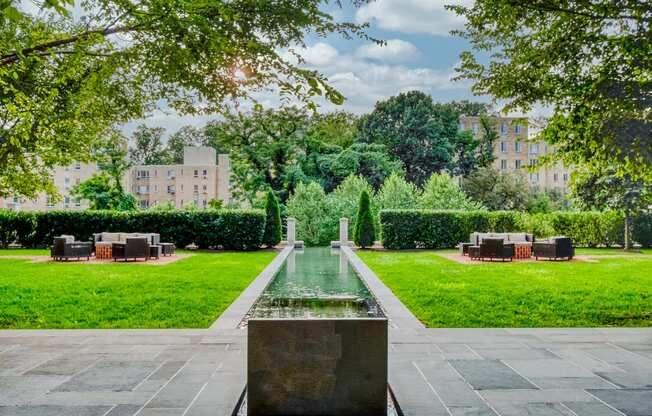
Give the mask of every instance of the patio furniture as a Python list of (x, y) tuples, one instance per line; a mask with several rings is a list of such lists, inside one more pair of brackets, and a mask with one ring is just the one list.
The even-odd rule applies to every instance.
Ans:
[(514, 259), (527, 259), (531, 258), (532, 254), (532, 243), (528, 242), (514, 242)]
[(162, 249), (162, 253), (160, 253), (164, 256), (170, 256), (174, 254), (175, 250), (175, 245), (172, 243), (161, 243), (158, 245), (160, 245)]
[(78, 261), (85, 256), (89, 260), (92, 253), (92, 244), (89, 242), (74, 241), (74, 236), (61, 236), (54, 238), (53, 245), (51, 248), (51, 257), (55, 260), (68, 260), (75, 257)]
[(473, 245), (480, 245), (483, 239), (488, 238), (497, 238), (502, 239), (506, 243), (516, 243), (533, 242), (534, 238), (532, 234), (522, 232), (504, 233), (496, 233), (492, 232), (484, 233), (475, 232), (470, 234), (469, 241)]
[(480, 246), (468, 246), (468, 254), (471, 259), (479, 260), (480, 258)]
[(163, 248), (159, 245), (150, 245), (150, 252), (149, 254), (150, 258), (154, 258), (159, 259), (161, 255), (162, 249)]
[(479, 257), (483, 262), (486, 258), (490, 260), (497, 259), (504, 261), (508, 259), (512, 262), (514, 255), (514, 243), (505, 243), (503, 239), (497, 238), (484, 238), (479, 246)]
[(565, 259), (570, 260), (574, 257), (575, 251), (570, 238), (566, 237), (551, 237), (541, 241), (534, 242), (533, 247), (533, 254), (537, 260), (541, 257), (557, 260), (560, 259)]
[(103, 242), (95, 242), (95, 253), (96, 259), (100, 260), (105, 259), (112, 259), (112, 247), (113, 243), (109, 242)]
[(469, 253), (469, 247), (474, 246), (474, 244), (469, 242), (461, 242), (459, 245), (460, 253), (462, 256), (470, 254)]
[(131, 237), (126, 239), (124, 243), (120, 242), (112, 243), (112, 255), (115, 262), (119, 259), (126, 261), (130, 259), (136, 260), (139, 258), (149, 259), (150, 255), (150, 245), (147, 237)]

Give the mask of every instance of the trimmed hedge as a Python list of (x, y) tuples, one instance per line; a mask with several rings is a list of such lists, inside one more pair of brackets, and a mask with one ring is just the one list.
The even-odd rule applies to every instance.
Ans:
[[(510, 211), (487, 212), (479, 211), (397, 210), (384, 210), (380, 212), (381, 240), (384, 247), (390, 249), (434, 248), (451, 248), (463, 241), (467, 241), (471, 232), (526, 232), (534, 234), (536, 239), (555, 235), (564, 235), (570, 237), (576, 246), (609, 246), (623, 243), (624, 217), (618, 212), (557, 212), (546, 214), (532, 214)], [(652, 238), (644, 225), (652, 226), (649, 214), (636, 218), (635, 223), (641, 225), (634, 229), (634, 240), (645, 246)]]
[(16, 213), (0, 210), (0, 243), (7, 244), (14, 242), (26, 247), (41, 247), (51, 245), (54, 236), (65, 234), (73, 235), (79, 240), (89, 240), (93, 233), (106, 232), (153, 232), (161, 234), (161, 241), (172, 242), (178, 247), (184, 247), (193, 243), (202, 248), (220, 248), (236, 250), (251, 250), (261, 247), (265, 223), (265, 213), (259, 210), (214, 210), (192, 211), (152, 211), (130, 212), (100, 211), (73, 211), (27, 212)]

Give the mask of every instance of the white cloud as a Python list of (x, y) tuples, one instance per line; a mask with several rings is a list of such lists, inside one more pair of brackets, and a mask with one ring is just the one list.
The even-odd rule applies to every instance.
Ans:
[(399, 39), (393, 39), (386, 41), (386, 45), (381, 45), (374, 43), (368, 43), (358, 48), (356, 55), (362, 57), (381, 61), (394, 62), (404, 62), (416, 60), (420, 57), (421, 53), (412, 43)]
[(472, 5), (473, 0), (378, 0), (364, 5), (356, 11), (356, 20), (361, 23), (374, 23), (383, 29), (406, 33), (427, 33), (439, 36), (449, 36), (451, 30), (463, 28), (464, 20), (453, 12), (446, 9), (444, 5), (453, 4)]
[(307, 64), (311, 66), (315, 66), (319, 67), (332, 64), (339, 55), (337, 50), (329, 44), (323, 42), (319, 42), (312, 46), (305, 49), (301, 50), (301, 55)]

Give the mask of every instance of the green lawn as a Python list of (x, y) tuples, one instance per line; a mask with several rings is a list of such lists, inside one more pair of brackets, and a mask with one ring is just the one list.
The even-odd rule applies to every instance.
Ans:
[(393, 291), (416, 316), (429, 327), (584, 327), (607, 326), (652, 326), (652, 255), (634, 255), (621, 258), (605, 256), (594, 263), (584, 262), (556, 262), (462, 264), (443, 258), (432, 251), (391, 252), (362, 250), (357, 253)]
[[(274, 257), (275, 253), (271, 251), (239, 253), (200, 253), (167, 265), (128, 264), (38, 263), (15, 259), (0, 258), (0, 328), (207, 328)], [(42, 255), (47, 251), (15, 250), (0, 250), (0, 255)]]

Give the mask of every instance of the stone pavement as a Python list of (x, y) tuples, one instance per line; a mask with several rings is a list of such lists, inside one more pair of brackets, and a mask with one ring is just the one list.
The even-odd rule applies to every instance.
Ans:
[[(537, 415), (611, 416), (615, 415), (652, 416), (652, 328), (574, 329), (426, 329), (351, 250), (345, 247), (342, 251), (379, 300), (390, 319), (389, 378), (390, 387), (404, 415), (494, 416)], [(240, 315), (256, 297), (279, 262), (275, 261), (241, 296), (211, 329), (183, 330), (34, 330), (0, 331), (0, 416), (174, 416), (231, 416), (246, 384), (246, 329), (234, 329)]]

